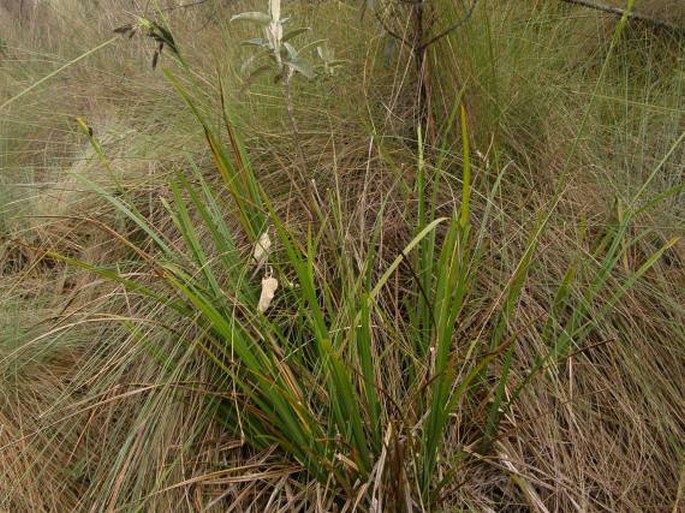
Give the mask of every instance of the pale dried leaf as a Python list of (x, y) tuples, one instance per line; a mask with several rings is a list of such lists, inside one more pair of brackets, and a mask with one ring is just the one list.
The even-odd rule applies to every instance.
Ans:
[(274, 297), (276, 289), (278, 288), (278, 280), (271, 276), (267, 276), (262, 279), (262, 288), (260, 297), (257, 308), (260, 312), (264, 313), (269, 307)]
[(257, 266), (260, 267), (266, 263), (271, 247), (271, 241), (267, 231), (261, 234), (258, 240), (255, 244), (253, 254), (253, 258)]

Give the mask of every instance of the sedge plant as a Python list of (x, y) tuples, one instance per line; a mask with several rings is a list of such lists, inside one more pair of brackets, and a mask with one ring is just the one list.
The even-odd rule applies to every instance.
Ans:
[[(178, 175), (170, 185), (171, 198), (163, 202), (182, 243), (172, 242), (121, 193), (114, 194), (93, 183), (88, 184), (145, 233), (153, 247), (143, 248), (122, 234), (121, 239), (151, 270), (143, 279), (64, 256), (59, 258), (121, 284), (132, 294), (145, 298), (195, 327), (193, 340), (185, 340), (216, 364), (217, 383), (229, 383), (230, 397), (220, 409), (220, 422), (237, 431), (249, 446), (260, 450), (276, 445), (284, 457), (294, 459), (310, 477), (331, 487), (340, 499), (356, 497), (370, 504), (384, 497), (392, 503), (402, 496), (406, 508), (418, 503), (429, 509), (436, 499), (436, 473), (441, 461), (443, 442), (454, 412), (486, 370), (508, 345), (507, 341), (483, 348), (471, 347), (466, 355), (455, 352), (454, 331), (471, 293), (479, 265), (478, 248), (470, 223), (471, 169), (465, 111), (459, 108), (463, 158), (462, 193), (451, 216), (437, 217), (434, 205), (421, 207), (411, 240), (379, 275), (375, 273), (373, 241), (378, 241), (383, 228), (380, 213), (361, 273), (344, 254), (328, 245), (327, 231), (343, 232), (342, 217), (337, 216), (300, 236), (279, 217), (273, 202), (257, 179), (239, 136), (223, 115), (230, 138), (225, 144), (196, 106), (192, 96), (169, 70), (165, 74), (196, 116), (205, 134), (222, 181), (208, 180), (197, 167)], [(416, 312), (408, 312), (406, 340), (391, 340), (396, 333), (383, 300), (392, 277), (405, 265), (417, 268), (417, 286), (411, 294), (422, 297)], [(272, 291), (268, 306), (260, 308), (260, 280), (255, 277), (255, 255), (282, 286)], [(337, 288), (334, 283), (322, 283), (319, 265), (322, 254), (348, 273)], [(390, 375), (381, 363), (391, 351), (411, 369), (405, 376)], [(396, 452), (406, 439), (406, 459), (393, 468), (382, 464), (390, 452)], [(435, 176), (426, 190), (417, 190), (421, 197), (448, 178)], [(249, 256), (240, 247), (241, 233), (253, 241)], [(405, 404), (412, 413), (407, 419), (397, 419), (398, 404)], [(265, 244), (267, 229), (274, 235), (273, 246)], [(426, 172), (419, 157), (418, 174)]]

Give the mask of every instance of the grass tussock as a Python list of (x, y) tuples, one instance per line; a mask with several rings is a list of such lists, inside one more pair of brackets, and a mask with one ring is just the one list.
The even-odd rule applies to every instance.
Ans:
[[(283, 4), (286, 29), (305, 27), (274, 67), (247, 81), (244, 63), (254, 50), (239, 43), (262, 32), (230, 17), (259, 9), (275, 24), (278, 7), (212, 0), (185, 7), (169, 2), (105, 5), (55, 0), (0, 8), (0, 511), (678, 511), (685, 500), (684, 446), (685, 305), (683, 179), (685, 155), (683, 36), (562, 2), (468, 6), (436, 0), (425, 5), (425, 29), (436, 35), (466, 15), (468, 22), (428, 46), (419, 70), (410, 44), (417, 31), (415, 8), (389, 3), (364, 11), (344, 3)], [(315, 59), (320, 36), (344, 65), (311, 81), (302, 59)], [(663, 1), (635, 7), (660, 17)], [(269, 55), (268, 39), (254, 44)]]

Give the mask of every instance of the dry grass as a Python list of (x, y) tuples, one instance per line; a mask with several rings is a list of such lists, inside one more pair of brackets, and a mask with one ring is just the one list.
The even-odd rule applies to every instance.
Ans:
[[(619, 261), (588, 305), (587, 296), (609, 250), (606, 235), (617, 229), (616, 197), (629, 202), (683, 130), (683, 42), (662, 40), (658, 34), (630, 32), (616, 49), (596, 99), (591, 95), (606, 55), (612, 22), (598, 15), (544, 5), (533, 11), (504, 8), (487, 18), (480, 12), (469, 29), (443, 42), (433, 53), (436, 105), (450, 107), (455, 89), (467, 83), (465, 95), (475, 146), (488, 156), (474, 163), (473, 224), (478, 227), (489, 205), (492, 210), (481, 271), (454, 338), (458, 352), (492, 329), (492, 312), (523, 253), (540, 212), (548, 210), (563, 172), (572, 172), (507, 326), (515, 356), (507, 396), (549, 345), (560, 339), (575, 311), (586, 311), (590, 328), (565, 357), (549, 363), (505, 414), (498, 437), (487, 451), (479, 445), (494, 387), (458, 409), (446, 433), (437, 474), (446, 481), (433, 508), (442, 511), (679, 511), (685, 502), (685, 401), (685, 275), (683, 242), (671, 247), (605, 316), (602, 308), (669, 238), (685, 231), (682, 190), (633, 220)], [(388, 443), (359, 494), (341, 501), (334, 483), (317, 483), (277, 448), (253, 449), (221, 420), (222, 400), (236, 401), (235, 389), (217, 380), (216, 368), (192, 346), (196, 328), (119, 286), (45, 256), (47, 249), (97, 265), (117, 262), (125, 272), (145, 273), (133, 252), (112, 238), (112, 230), (150, 249), (134, 225), (72, 177), (77, 173), (111, 190), (122, 190), (175, 247), (183, 245), (161, 200), (170, 200), (168, 178), (192, 160), (211, 177), (212, 163), (195, 122), (162, 78), (150, 69), (151, 46), (141, 38), (109, 46), (0, 111), (0, 495), (0, 510), (23, 512), (58, 511), (328, 511), (370, 508), (369, 496), (382, 501), (386, 511), (402, 511), (413, 489), (402, 456), (411, 410), (380, 427)], [(301, 8), (351, 63), (348, 74), (320, 85), (300, 84), (296, 97), (307, 157), (326, 220), (340, 216), (343, 230), (331, 237), (360, 269), (367, 260), (374, 223), (382, 216), (375, 275), (379, 276), (411, 239), (416, 206), (414, 132), (411, 121), (412, 68), (400, 51), (387, 66), (382, 57), (388, 40), (371, 32), (373, 24), (344, 5)], [(0, 10), (4, 47), (0, 55), (0, 104), (109, 36), (112, 28), (128, 21), (123, 7), (85, 8), (79, 2), (56, 1), (40, 4), (29, 20)], [(284, 219), (306, 231), (307, 216), (293, 200), (300, 192), (283, 178), (298, 163), (281, 119), (285, 109), (278, 89), (265, 81), (232, 98), (255, 167)], [(217, 69), (236, 91), (237, 35), (226, 31), (225, 4), (217, 0), (194, 9), (171, 11), (169, 22), (201, 81), (214, 82)], [(380, 348), (407, 345), (412, 329), (403, 295), (415, 282), (412, 268), (402, 266), (384, 290), (376, 324), (387, 327), (374, 342)], [(646, 192), (646, 199), (682, 184), (685, 152), (681, 143)], [(402, 400), (403, 361), (388, 350), (386, 403)], [(345, 276), (331, 252), (319, 254), (316, 267), (321, 282), (344, 288)], [(88, 120), (112, 165), (109, 174), (74, 124), (74, 116)], [(549, 318), (558, 285), (572, 265), (576, 271), (564, 308)], [(450, 147), (445, 182), (457, 187), (463, 159)], [(439, 194), (439, 214), (459, 206), (458, 192), (447, 188)], [(572, 156), (568, 157), (589, 100), (594, 106)], [(501, 169), (506, 169), (500, 192), (488, 202), (486, 196)], [(676, 14), (666, 2), (652, 2), (649, 12)], [(503, 370), (501, 361), (487, 372), (494, 383)], [(485, 38), (484, 23), (507, 37)], [(282, 304), (283, 323), (296, 321)], [(208, 88), (208, 112), (216, 91)], [(140, 13), (142, 1), (126, 7)]]

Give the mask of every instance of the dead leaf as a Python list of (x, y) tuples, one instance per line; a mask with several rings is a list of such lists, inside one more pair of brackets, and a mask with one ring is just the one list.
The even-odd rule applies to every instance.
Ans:
[(264, 313), (269, 307), (274, 297), (276, 289), (278, 288), (278, 280), (272, 276), (265, 276), (262, 280), (262, 288), (260, 297), (257, 308), (260, 312)]
[(272, 244), (267, 230), (265, 232), (261, 234), (258, 240), (255, 244), (253, 254), (253, 258), (257, 266), (260, 267), (266, 263), (270, 250)]

